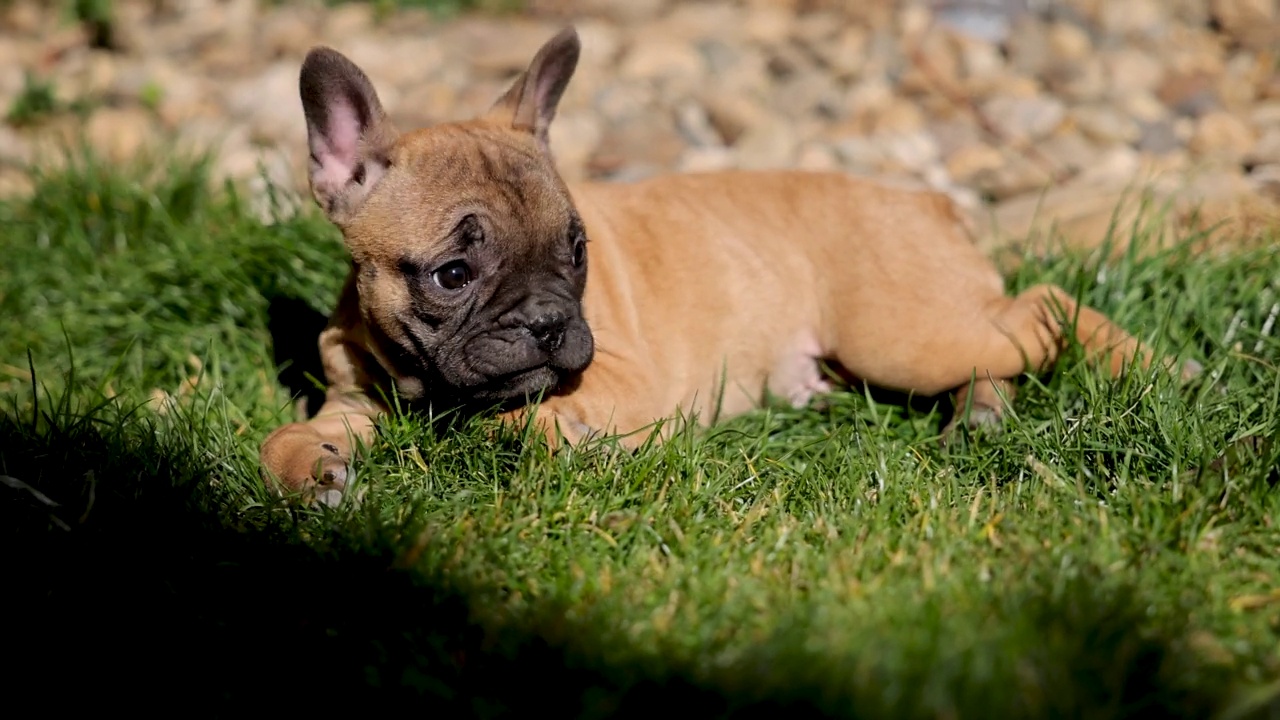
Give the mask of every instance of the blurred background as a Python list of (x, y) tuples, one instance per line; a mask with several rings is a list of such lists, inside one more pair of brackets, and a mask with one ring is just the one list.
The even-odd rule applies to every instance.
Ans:
[(582, 60), (552, 129), (553, 150), (566, 178), (628, 180), (668, 171), (792, 167), (869, 174), (946, 191), (974, 213), (985, 244), (1019, 242), (1037, 222), (1053, 220), (1069, 242), (1098, 243), (1123, 193), (1138, 181), (1174, 225), (1229, 223), (1232, 242), (1256, 236), (1280, 217), (1280, 81), (1276, 74), (1280, 16), (1277, 0), (379, 0), (340, 3), (315, 0), (0, 0), (0, 194), (29, 191), (28, 164), (58, 161), (48, 150), (82, 137), (113, 162), (154, 162), (156, 152), (212, 150), (217, 174), (262, 190), (268, 182), (305, 199), (305, 128), (296, 86), (300, 61), (311, 45), (331, 44), (367, 70), (396, 125), (405, 128), (471, 116), (487, 107), (547, 38), (568, 21), (576, 24), (584, 44)]

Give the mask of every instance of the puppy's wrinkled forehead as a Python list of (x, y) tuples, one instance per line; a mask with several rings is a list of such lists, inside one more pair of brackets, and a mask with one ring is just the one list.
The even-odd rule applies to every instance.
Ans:
[(408, 133), (399, 138), (389, 153), (389, 170), (349, 228), (348, 237), (354, 250), (375, 253), (397, 251), (407, 245), (426, 247), (441, 240), (468, 214), (480, 216), (493, 230), (497, 240), (519, 237), (522, 243), (555, 242), (563, 236), (574, 215), (572, 201), (548, 157), (529, 137), (481, 121), (437, 126)]

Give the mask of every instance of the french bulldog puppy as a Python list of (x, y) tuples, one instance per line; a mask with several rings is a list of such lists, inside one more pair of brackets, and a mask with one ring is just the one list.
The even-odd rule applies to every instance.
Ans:
[[(832, 389), (820, 370), (820, 360), (871, 386), (929, 396), (954, 392), (957, 413), (947, 426), (997, 423), (1021, 373), (1046, 371), (1074, 331), (1088, 358), (1116, 377), (1132, 363), (1148, 368), (1156, 359), (1148, 348), (1096, 310), (1078, 304), (1061, 288), (1045, 284), (1008, 297), (998, 270), (974, 244), (959, 210), (942, 194), (895, 188), (837, 173), (765, 171), (671, 175), (639, 182), (566, 184), (557, 173), (547, 131), (579, 58), (579, 38), (571, 26), (549, 40), (504, 95), (479, 118), (400, 133), (391, 125), (368, 77), (333, 48), (315, 47), (303, 62), (299, 81), (310, 150), (310, 186), (319, 205), (344, 236), (353, 264), (334, 313), (318, 341), (329, 390), (316, 417), (275, 429), (260, 447), (265, 476), (279, 487), (332, 505), (341, 499), (354, 449), (372, 438), (375, 419), (390, 396), (440, 409), (494, 407), (509, 422), (533, 421), (553, 444), (610, 433), (632, 448), (654, 431), (654, 422), (680, 414), (706, 424), (756, 408), (771, 394), (799, 406)], [(1162, 366), (1189, 379), (1198, 367), (1160, 359)]]

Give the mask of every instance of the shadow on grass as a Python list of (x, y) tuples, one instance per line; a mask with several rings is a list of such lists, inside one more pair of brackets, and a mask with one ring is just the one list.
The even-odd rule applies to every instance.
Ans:
[[(1048, 600), (1044, 597), (1010, 598), (993, 610), (999, 624), (1033, 627), (1041, 642), (1022, 657), (997, 661), (1015, 668), (1016, 679), (974, 671), (982, 658), (926, 657), (904, 674), (878, 665), (876, 658), (828, 662), (802, 650), (802, 631), (784, 633), (732, 667), (710, 672), (644, 658), (606, 661), (589, 628), (575, 627), (554, 607), (529, 626), (485, 630), (471, 622), (466, 591), (404, 567), (406, 527), (391, 528), (371, 518), (317, 517), (255, 504), (227, 483), (231, 440), (194, 417), (157, 422), (109, 403), (82, 412), (45, 402), (36, 421), (9, 413), (0, 420), (0, 527), (4, 527), (8, 616), (9, 686), (65, 703), (126, 701), (137, 708), (160, 698), (181, 697), (187, 711), (219, 716), (264, 700), (328, 710), (350, 703), (367, 710), (413, 703), (454, 717), (541, 713), (556, 717), (648, 716), (677, 710), (698, 715), (886, 717), (1063, 717), (1204, 716), (1221, 700), (1226, 679), (1185, 651), (1176, 626), (1152, 621), (1141, 601), (1097, 575)], [(939, 677), (949, 701), (937, 703)]]
[(327, 323), (327, 318), (304, 300), (290, 297), (278, 296), (269, 300), (267, 328), (272, 338), (273, 356), (280, 383), (287, 388), (291, 396), (304, 401), (306, 417), (311, 417), (318, 411), (325, 398), (325, 392), (315, 381), (323, 382), (325, 377), (318, 347), (319, 335)]

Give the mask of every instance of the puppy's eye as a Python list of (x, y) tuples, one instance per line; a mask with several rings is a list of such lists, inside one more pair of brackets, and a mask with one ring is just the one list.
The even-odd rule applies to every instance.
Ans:
[(575, 241), (573, 247), (572, 261), (575, 268), (582, 266), (586, 259), (586, 240), (580, 236)]
[(447, 264), (436, 270), (432, 275), (433, 281), (440, 287), (446, 290), (458, 290), (464, 287), (474, 279), (472, 269), (464, 261), (456, 261)]

